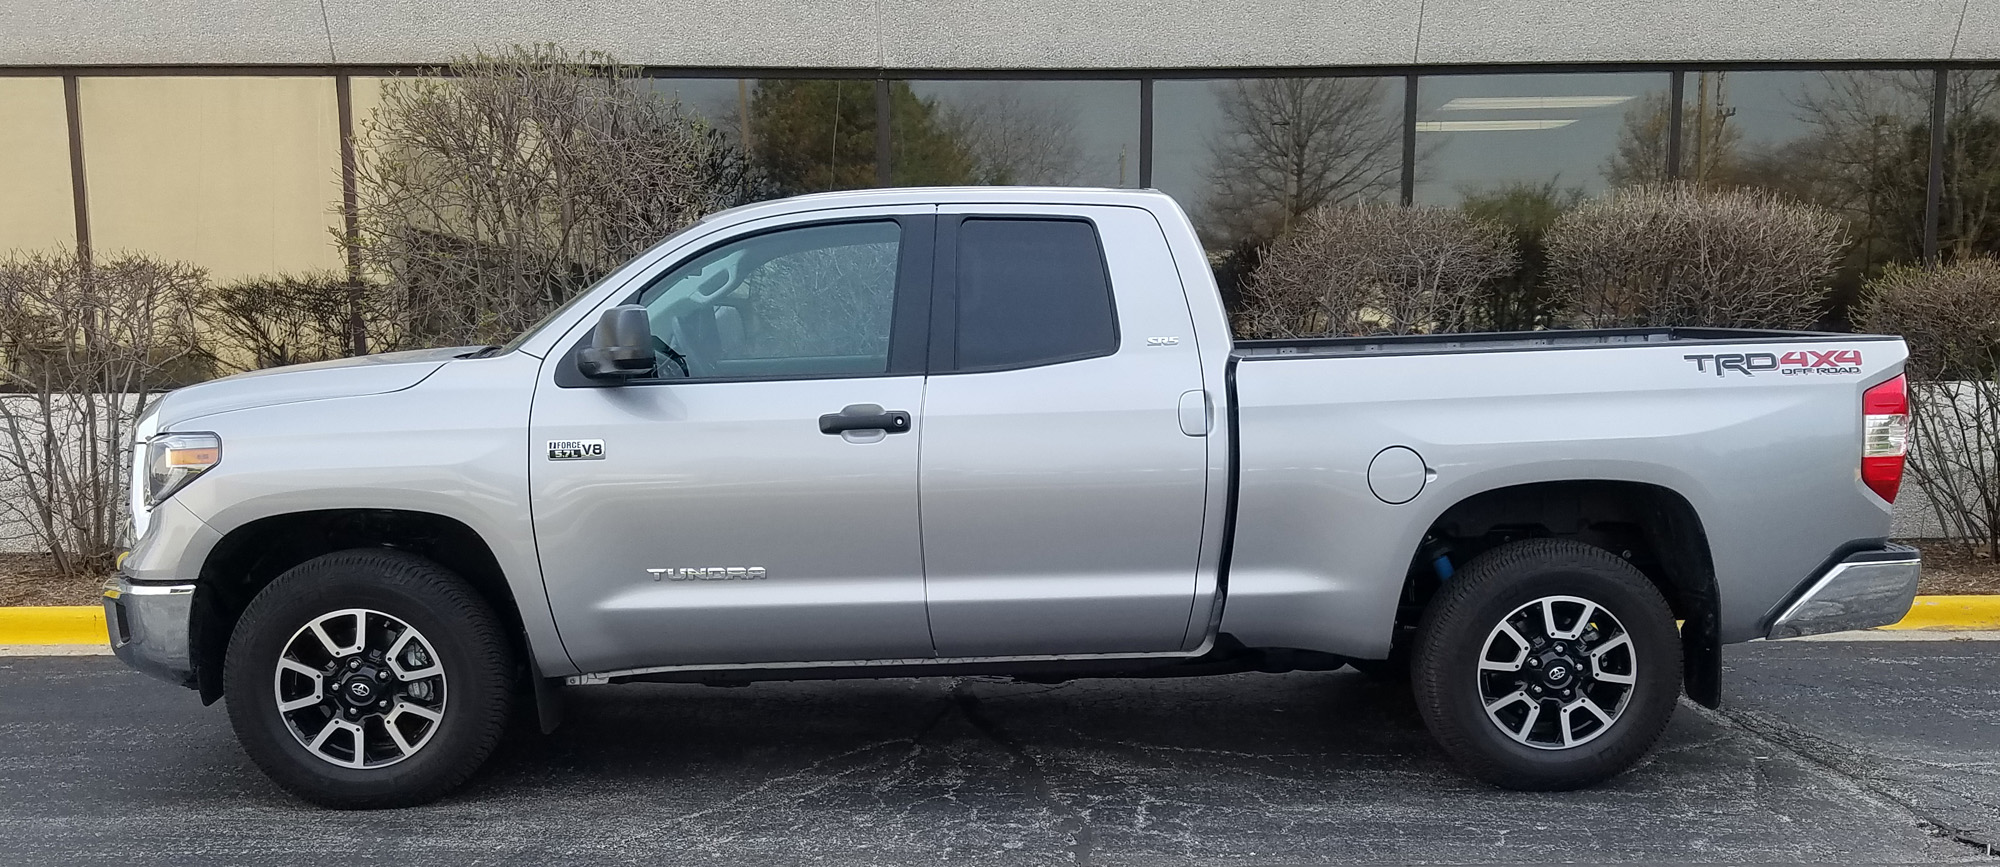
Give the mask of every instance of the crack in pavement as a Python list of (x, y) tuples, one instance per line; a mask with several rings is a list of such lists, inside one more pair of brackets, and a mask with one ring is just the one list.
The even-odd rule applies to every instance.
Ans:
[(1041, 765), (1019, 740), (1008, 734), (982, 710), (981, 700), (966, 688), (968, 681), (963, 678), (955, 678), (949, 692), (958, 708), (972, 727), (1012, 756), (1014, 776), (1037, 798), (1065, 817), (1063, 824), (1072, 841), (1068, 851), (1072, 861), (1079, 865), (1089, 865), (1094, 839), (1093, 830), (1086, 815), (1057, 797)]
[(1921, 829), (1939, 838), (1963, 845), (1989, 857), (2000, 854), (2000, 839), (1974, 835), (1982, 829), (1965, 828), (1955, 825), (1919, 806), (1913, 798), (1884, 785), (1855, 767), (1868, 764), (1860, 758), (1861, 752), (1838, 744), (1801, 728), (1754, 712), (1701, 708), (1701, 712), (1712, 714), (1756, 738), (1790, 753), (1811, 765), (1833, 774), (1855, 788), (1910, 815)]

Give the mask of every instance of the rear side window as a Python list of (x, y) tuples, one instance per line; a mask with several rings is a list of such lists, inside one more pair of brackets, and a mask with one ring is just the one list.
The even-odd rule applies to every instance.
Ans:
[(959, 224), (957, 248), (956, 368), (960, 370), (1015, 368), (1107, 355), (1116, 351), (1118, 341), (1111, 289), (1096, 229), (1085, 220), (967, 219)]

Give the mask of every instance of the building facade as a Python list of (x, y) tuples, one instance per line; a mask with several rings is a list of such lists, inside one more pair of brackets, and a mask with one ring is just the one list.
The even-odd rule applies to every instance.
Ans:
[[(353, 192), (344, 167), (386, 81), (423, 74), (468, 52), (536, 42), (605, 52), (643, 68), (655, 87), (749, 145), (776, 119), (823, 110), (851, 120), (849, 134), (795, 149), (805, 166), (793, 189), (908, 183), (1017, 182), (1161, 188), (1189, 208), (1216, 256), (1268, 237), (1301, 211), (1327, 203), (1402, 202), (1510, 213), (1564, 207), (1627, 184), (1670, 179), (1775, 189), (1846, 214), (1853, 241), (1842, 279), (1850, 286), (1888, 262), (2000, 252), (2000, 0), (1696, 0), (1671, 4), (1628, 0), (1304, 0), (1300, 2), (857, 0), (648, 0), (619, 4), (450, 0), (292, 0), (159, 3), (8, 0), (0, 73), (0, 251), (84, 245), (97, 252), (130, 250), (201, 265), (217, 281), (343, 268), (338, 238)], [(942, 171), (920, 156), (933, 136), (950, 134), (969, 157)], [(780, 104), (779, 90), (812, 98)]]

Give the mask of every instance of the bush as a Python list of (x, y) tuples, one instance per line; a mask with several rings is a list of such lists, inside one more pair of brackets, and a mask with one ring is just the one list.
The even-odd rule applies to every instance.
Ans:
[(110, 568), (125, 523), (127, 492), (124, 483), (134, 423), (149, 405), (151, 391), (203, 378), (210, 372), (197, 335), (197, 308), (206, 278), (200, 268), (129, 255), (88, 263), (67, 252), (19, 255), (0, 262), (0, 441), (0, 526), (24, 529), (36, 547), (49, 552), (57, 569), (68, 578), (101, 573)]
[(382, 283), (389, 314), (402, 333), (374, 342), (380, 348), (501, 342), (511, 337), (590, 283), (666, 236), (727, 203), (742, 186), (742, 160), (716, 132), (663, 97), (633, 69), (599, 54), (574, 54), (544, 45), (455, 61), (449, 75), (389, 79), (384, 85), (380, 105), (358, 136), (358, 235), (350, 240), (367, 274)]
[(340, 358), (367, 352), (366, 340), (371, 335), (385, 344), (393, 342), (394, 333), (379, 308), (379, 290), (332, 272), (315, 272), (297, 275), (281, 275), (239, 281), (213, 289), (205, 297), (202, 305), (205, 322), (230, 344), (231, 348), (248, 356), (247, 362), (232, 365), (246, 370)]
[(1245, 338), (1281, 338), (1342, 335), (1436, 333), (1463, 330), (1482, 292), (1492, 281), (1512, 271), (1517, 254), (1507, 230), (1452, 209), (1369, 205), (1324, 207), (1308, 212), (1266, 249), (1243, 285), (1243, 308), (1236, 325)]
[(1760, 328), (1806, 328), (1818, 320), (1843, 243), (1843, 223), (1835, 213), (1756, 190), (1704, 191), (1685, 184), (1630, 187), (1578, 206), (1557, 219), (1545, 237), (1552, 290), (1575, 323), (1597, 327), (1690, 326)]
[(2000, 260), (1972, 259), (1937, 268), (1894, 266), (1866, 285), (1857, 323), (1867, 331), (1903, 335), (1911, 352), (1906, 371), (1910, 381), (1912, 444), (1906, 468), (1909, 480), (1924, 496), (1942, 528), (1949, 536), (1981, 546), (1990, 555), (2000, 556), (2000, 416), (2000, 312)]

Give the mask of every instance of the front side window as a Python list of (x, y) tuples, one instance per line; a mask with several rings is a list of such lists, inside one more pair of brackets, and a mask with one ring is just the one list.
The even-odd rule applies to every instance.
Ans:
[(956, 328), (956, 367), (961, 370), (1016, 368), (1108, 355), (1116, 350), (1118, 339), (1109, 280), (1098, 236), (1091, 223), (1078, 220), (971, 218), (959, 225)]
[(717, 247), (681, 264), (654, 280), (636, 301), (648, 309), (660, 378), (772, 378), (884, 374), (888, 367), (901, 229), (893, 220), (802, 226), (760, 234)]

